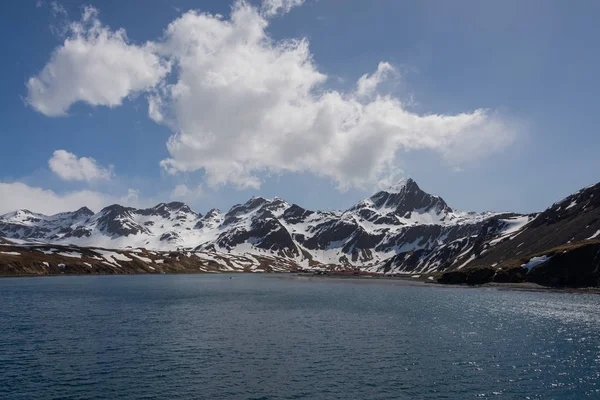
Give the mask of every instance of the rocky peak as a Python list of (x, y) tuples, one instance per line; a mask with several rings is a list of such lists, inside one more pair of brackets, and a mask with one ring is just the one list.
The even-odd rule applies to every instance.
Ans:
[(301, 222), (310, 216), (315, 212), (307, 210), (295, 204), (293, 204), (285, 210), (282, 216), (283, 220), (284, 220), (288, 223), (296, 224)]
[(117, 204), (113, 204), (104, 208), (100, 211), (101, 214), (106, 215), (110, 214), (115, 216), (127, 214), (136, 209), (129, 207), (125, 207), (121, 205)]
[(248, 210), (250, 210), (255, 209), (264, 205), (269, 201), (263, 197), (259, 196), (254, 196), (244, 204), (244, 207)]
[(430, 194), (423, 191), (414, 180), (409, 178), (401, 181), (387, 189), (379, 192), (359, 204), (371, 206), (376, 209), (387, 209), (396, 214), (401, 216), (414, 211), (428, 212), (433, 211), (439, 213), (445, 212), (446, 214), (453, 211), (445, 202), (442, 198)]
[(414, 188), (419, 189), (418, 185), (417, 184), (414, 180), (410, 178), (405, 178), (407, 179), (402, 179), (395, 184), (394, 184), (382, 191), (384, 191), (388, 193), (399, 193), (403, 191), (408, 187), (409, 189), (413, 189)]
[(242, 214), (258, 210), (274, 212), (281, 211), (289, 207), (289, 204), (283, 200), (277, 197), (273, 199), (269, 199), (259, 196), (254, 196), (242, 205), (239, 204), (232, 207), (225, 216), (226, 220), (230, 221), (234, 218)]
[(41, 214), (34, 213), (29, 210), (25, 209), (19, 209), (19, 210), (12, 212), (7, 213), (1, 216), (0, 215), (0, 220), (3, 221), (20, 223), (35, 222), (39, 221), (44, 216)]
[(94, 215), (94, 212), (87, 207), (84, 206), (84, 207), (79, 208), (76, 212), (75, 210), (75, 215), (80, 216), (85, 216), (89, 217)]
[(174, 201), (176, 202), (164, 203), (160, 203), (155, 206), (151, 208), (136, 211), (142, 215), (153, 215), (160, 216), (164, 218), (169, 218), (173, 212), (177, 212), (181, 213), (190, 214), (196, 217), (201, 216), (192, 210), (185, 203)]
[(221, 215), (221, 211), (219, 209), (213, 208), (207, 212), (203, 218), (204, 219), (213, 219)]

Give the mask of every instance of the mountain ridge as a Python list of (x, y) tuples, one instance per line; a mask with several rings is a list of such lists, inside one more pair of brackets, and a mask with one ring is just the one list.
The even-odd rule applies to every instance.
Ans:
[(36, 240), (50, 243), (101, 246), (109, 248), (141, 247), (150, 249), (171, 250), (179, 248), (237, 253), (271, 253), (278, 256), (292, 258), (301, 263), (341, 264), (358, 267), (370, 266), (391, 256), (403, 248), (429, 248), (447, 236), (455, 237), (459, 234), (477, 230), (480, 224), (498, 213), (471, 213), (457, 212), (450, 208), (441, 197), (424, 192), (413, 179), (404, 179), (388, 189), (380, 191), (343, 211), (312, 211), (277, 197), (270, 199), (255, 195), (245, 203), (233, 205), (226, 213), (213, 209), (203, 216), (182, 202), (160, 203), (153, 207), (142, 209), (113, 204), (93, 214), (88, 208), (47, 216), (23, 210), (0, 216), (0, 235), (8, 238)]
[[(573, 240), (579, 241), (600, 235), (600, 184), (585, 188), (556, 203), (539, 214), (527, 214), (488, 212), (481, 213), (456, 211), (441, 198), (423, 191), (413, 179), (407, 179), (358, 202), (345, 211), (329, 211), (309, 210), (277, 197), (270, 199), (255, 195), (243, 204), (236, 204), (225, 213), (217, 209), (210, 210), (205, 214), (198, 213), (182, 202), (160, 203), (153, 207), (139, 209), (113, 204), (95, 213), (87, 208), (47, 216), (27, 210), (19, 210), (0, 216), (0, 236), (12, 240), (115, 249), (144, 249), (150, 251), (183, 251), (238, 256), (257, 256), (283, 260), (296, 268), (362, 269), (371, 272), (401, 274), (433, 274), (448, 271), (468, 271), (472, 266), (514, 266), (507, 260), (572, 242), (563, 235), (580, 230), (582, 234), (574, 234)], [(530, 240), (522, 249), (509, 245), (519, 235)], [(527, 232), (542, 232), (542, 239), (534, 240), (538, 235)], [(556, 229), (558, 233), (550, 234), (548, 229)], [(581, 220), (587, 225), (581, 230)]]

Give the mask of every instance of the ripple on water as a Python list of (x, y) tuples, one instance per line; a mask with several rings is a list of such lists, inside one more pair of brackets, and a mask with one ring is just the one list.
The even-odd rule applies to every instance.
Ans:
[(225, 275), (166, 275), (126, 277), (68, 277), (0, 280), (0, 399), (178, 399), (201, 398), (219, 399), (360, 398), (396, 399), (533, 398), (600, 398), (600, 296), (554, 293), (445, 288), (399, 284), (362, 284), (270, 278), (262, 275), (239, 275), (232, 281)]

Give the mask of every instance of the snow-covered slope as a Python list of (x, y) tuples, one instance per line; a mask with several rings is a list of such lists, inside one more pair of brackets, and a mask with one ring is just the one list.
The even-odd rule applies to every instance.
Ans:
[(575, 247), (586, 242), (597, 241), (599, 239), (597, 232), (600, 232), (600, 183), (583, 189), (554, 204), (529, 221), (518, 220), (516, 226), (512, 225), (502, 234), (490, 241), (484, 252), (477, 254), (477, 259), (472, 262), (470, 266), (500, 266), (535, 256), (560, 246)]
[(87, 208), (49, 216), (21, 210), (0, 216), (0, 235), (7, 238), (67, 245), (90, 246), (116, 249), (139, 248), (164, 251), (177, 250), (272, 256), (290, 260), (305, 267), (327, 264), (390, 271), (432, 270), (441, 266), (477, 245), (478, 241), (513, 232), (525, 217), (512, 214), (459, 212), (452, 209), (440, 197), (431, 195), (421, 190), (415, 181), (407, 179), (360, 202), (343, 212), (311, 211), (278, 198), (270, 199), (254, 197), (244, 204), (234, 206), (226, 213), (211, 209), (206, 215), (198, 214), (181, 202), (163, 203), (149, 209), (137, 209), (114, 205), (105, 208), (95, 214)]

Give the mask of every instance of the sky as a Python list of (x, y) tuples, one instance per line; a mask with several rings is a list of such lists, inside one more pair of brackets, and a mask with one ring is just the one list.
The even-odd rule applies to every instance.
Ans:
[(600, 181), (600, 137), (597, 120), (600, 54), (597, 50), (599, 1), (410, 1), (262, 0), (250, 1), (194, 0), (63, 1), (25, 0), (0, 3), (1, 54), (0, 134), (3, 151), (0, 161), (0, 214), (22, 208), (49, 214), (87, 206), (96, 212), (113, 202), (141, 208), (168, 201), (183, 201), (202, 214), (212, 208), (225, 210), (254, 196), (280, 197), (310, 209), (344, 209), (403, 178), (411, 177), (427, 192), (442, 196), (450, 206), (458, 210), (536, 212), (577, 190)]

